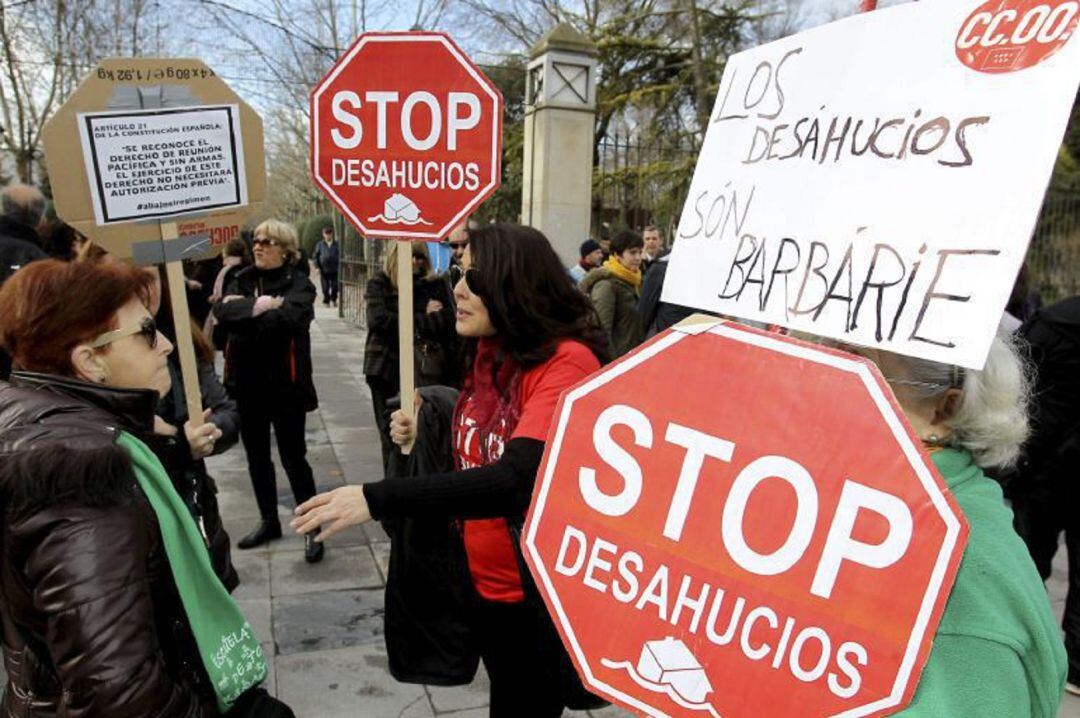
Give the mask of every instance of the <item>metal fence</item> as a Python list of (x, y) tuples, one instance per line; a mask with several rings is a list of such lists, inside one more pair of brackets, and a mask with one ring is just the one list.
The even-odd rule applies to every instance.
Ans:
[(1050, 303), (1068, 297), (1080, 294), (1080, 188), (1051, 187), (1046, 194), (1038, 223), (1029, 250), (1026, 263), (1032, 288), (1038, 291), (1044, 303)]
[(641, 228), (651, 223), (664, 230), (667, 237), (673, 236), (689, 186), (698, 152), (697, 140), (691, 136), (680, 136), (643, 143), (634, 140), (629, 133), (612, 132), (600, 139), (594, 159), (592, 225), (594, 229), (606, 223), (616, 227)]
[(385, 241), (359, 238), (354, 232), (347, 232), (342, 241), (339, 275), (340, 286), (339, 295), (339, 316), (359, 328), (366, 328), (365, 317), (364, 293), (368, 279), (381, 267), (386, 245)]

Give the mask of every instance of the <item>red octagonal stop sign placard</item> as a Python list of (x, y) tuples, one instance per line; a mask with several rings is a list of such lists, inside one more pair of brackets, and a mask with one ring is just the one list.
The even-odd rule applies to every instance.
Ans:
[(312, 171), (316, 183), (366, 237), (441, 238), (498, 188), (500, 175), (502, 103), (501, 93), (443, 33), (410, 32), (406, 33), (364, 33), (318, 84), (311, 97)]
[(728, 323), (666, 333), (566, 393), (559, 405), (523, 538), (526, 559), (584, 682), (592, 691), (646, 715), (738, 718), (766, 716), (877, 716), (894, 712), (911, 700), (954, 578), (967, 537), (967, 524), (873, 364), (856, 357)]

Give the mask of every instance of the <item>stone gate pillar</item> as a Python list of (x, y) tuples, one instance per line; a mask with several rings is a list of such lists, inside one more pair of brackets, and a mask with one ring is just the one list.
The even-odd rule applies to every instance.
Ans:
[(568, 267), (578, 261), (578, 247), (590, 234), (591, 196), (596, 85), (596, 45), (566, 22), (550, 30), (533, 48), (527, 70), (523, 176), (522, 223), (537, 228), (548, 237)]

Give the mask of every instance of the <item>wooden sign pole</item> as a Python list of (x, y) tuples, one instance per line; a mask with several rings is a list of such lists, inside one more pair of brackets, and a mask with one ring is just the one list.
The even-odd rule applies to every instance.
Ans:
[[(412, 255), (411, 242), (399, 242), (397, 249), (398, 316), (400, 399), (401, 410), (408, 416), (415, 419), (416, 415), (414, 399), (415, 383), (414, 373), (415, 367), (414, 357), (413, 284)], [(413, 446), (411, 442), (399, 448), (404, 456), (410, 454)]]
[[(195, 427), (203, 423), (202, 417), (203, 411), (197, 363), (192, 336), (189, 308), (186, 293), (186, 283), (181, 260), (166, 262), (166, 269), (175, 334), (175, 345), (179, 355), (189, 419)], [(160, 224), (162, 242), (178, 239), (178, 231), (176, 222), (164, 222)]]

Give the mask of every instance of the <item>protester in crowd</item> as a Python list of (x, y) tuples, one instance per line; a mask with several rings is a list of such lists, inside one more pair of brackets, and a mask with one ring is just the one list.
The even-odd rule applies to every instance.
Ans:
[(1012, 517), (997, 483), (985, 476), (982, 469), (1014, 462), (1028, 434), (1029, 378), (1012, 339), (1004, 335), (995, 338), (983, 370), (974, 371), (871, 349), (855, 350), (876, 363), (891, 386), (913, 430), (920, 438), (971, 526), (968, 542), (928, 660), (910, 706), (897, 716), (977, 716), (981, 718), (1055, 718), (1066, 674), (1066, 658), (1047, 595), (1022, 541), (1012, 529)]
[[(224, 291), (235, 274), (241, 269), (253, 263), (252, 254), (247, 242), (240, 236), (229, 241), (222, 253), (222, 266), (214, 280), (209, 300), (212, 305), (220, 301), (224, 296)], [(219, 326), (212, 311), (207, 317), (203, 327), (203, 336), (210, 341), (214, 349), (224, 349), (226, 336)]]
[[(294, 226), (272, 218), (257, 226), (254, 237), (254, 265), (237, 271), (224, 290), (225, 296), (213, 306), (214, 315), (227, 335), (225, 353), (225, 382), (231, 396), (237, 400), (240, 413), (240, 433), (261, 518), (259, 525), (236, 544), (241, 549), (250, 549), (282, 537), (277, 510), (276, 472), (271, 459), (270, 432), (273, 426), (281, 461), (298, 505), (316, 494), (312, 470), (306, 459), (306, 413), (317, 409), (318, 401), (313, 381), (309, 328), (314, 316), (315, 289), (306, 275), (297, 270), (299, 244)], [(305, 559), (312, 563), (322, 560), (323, 545), (309, 537), (305, 545)]]
[(468, 244), (469, 221), (463, 221), (452, 229), (447, 240), (447, 244), (451, 251), (450, 262), (450, 266), (460, 266), (463, 255)]
[(643, 248), (641, 269), (643, 277), (647, 277), (648, 271), (653, 265), (662, 255), (664, 251), (663, 238), (659, 229), (653, 225), (648, 225), (643, 229), (642, 236), (644, 244)]
[(42, 248), (39, 233), (45, 216), (46, 200), (40, 190), (35, 187), (19, 184), (12, 184), (0, 191), (0, 285), (22, 266), (39, 259), (43, 259), (48, 256)]
[(1080, 326), (1080, 297), (1072, 297), (1039, 310), (1022, 326), (1021, 335), (1028, 342), (1036, 377), (1033, 399), (1033, 431), (1016, 472), (1006, 485), (1006, 495), (1012, 502), (1017, 532), (1025, 542), (1043, 581), (1049, 579), (1062, 532), (1068, 556), (1068, 590), (1065, 602), (1063, 624), (1069, 664), (1067, 691), (1080, 696), (1080, 484)]
[[(457, 635), (473, 637), (467, 649), (479, 652), (491, 680), (490, 713), (494, 718), (543, 718), (560, 716), (569, 698), (553, 676), (559, 666), (569, 666), (529, 577), (520, 571), (522, 558), (517, 538), (527, 509), (556, 404), (563, 391), (597, 370), (607, 358), (606, 341), (586, 297), (576, 290), (546, 238), (531, 228), (496, 223), (470, 233), (470, 242), (455, 289), (458, 333), (466, 340), (471, 369), (452, 416), (453, 443), (443, 450), (453, 453), (458, 471), (448, 474), (378, 482), (323, 494), (299, 507), (294, 525), (302, 533), (323, 530), (322, 538), (370, 518), (429, 517), (461, 522), (463, 541), (458, 550), (462, 580), (472, 579), (467, 609), (454, 616), (464, 623)], [(415, 438), (415, 423), (399, 411), (394, 414), (393, 437), (400, 444)], [(544, 635), (552, 637), (556, 653), (544, 656), (536, 648)], [(434, 667), (457, 649), (431, 657)]]
[(303, 246), (298, 243), (297, 248), (297, 259), (294, 265), (295, 269), (305, 276), (310, 276), (311, 268), (311, 262), (307, 252)]
[[(393, 445), (390, 438), (388, 404), (399, 392), (398, 288), (400, 279), (397, 270), (399, 242), (392, 242), (384, 256), (382, 269), (370, 278), (365, 288), (365, 302), (367, 333), (364, 357), (364, 372), (372, 399), (374, 416), (380, 437), (384, 470), (389, 466)], [(456, 352), (454, 332), (454, 310), (444, 281), (433, 274), (426, 243), (416, 242), (411, 244), (415, 343), (417, 358), (417, 384), (454, 383), (453, 358)]]
[[(199, 530), (146, 441), (153, 440), (155, 405), (171, 389), (167, 358), (173, 345), (159, 333), (146, 306), (151, 278), (145, 270), (120, 262), (71, 263), (45, 259), (23, 268), (0, 291), (0, 341), (11, 351), (21, 369), (0, 390), (0, 490), (5, 510), (0, 532), (5, 549), (0, 574), (3, 644), (8, 683), (0, 710), (4, 716), (153, 716), (161, 718), (209, 718), (217, 716), (292, 716), (291, 711), (254, 686), (267, 675), (266, 661), (243, 615), (212, 572)], [(237, 676), (222, 667), (222, 659), (251, 668)]]
[(213, 291), (214, 282), (223, 265), (223, 260), (220, 255), (194, 261), (188, 260), (183, 262), (186, 284), (189, 312), (196, 322), (197, 326), (203, 326), (211, 311), (210, 297)]
[(339, 244), (335, 239), (333, 227), (327, 226), (322, 229), (322, 240), (316, 246), (313, 253), (313, 260), (320, 274), (322, 297), (323, 306), (337, 306), (339, 261), (340, 257)]
[(610, 255), (611, 235), (611, 228), (609, 223), (603, 222), (600, 226), (597, 233), (597, 241), (600, 246), (603, 253), (603, 261), (607, 261)]
[(661, 301), (662, 293), (671, 254), (663, 255), (655, 261), (643, 280), (640, 298), (637, 304), (637, 313), (643, 329), (645, 339), (649, 339), (695, 313), (710, 314), (714, 313), (686, 306)]
[(621, 356), (635, 347), (643, 340), (641, 321), (637, 313), (637, 304), (642, 281), (640, 268), (643, 244), (641, 236), (629, 230), (624, 230), (616, 235), (611, 242), (611, 255), (603, 265), (589, 272), (579, 285), (582, 291), (591, 299), (603, 326), (610, 338), (610, 350), (614, 358)]
[(90, 240), (66, 223), (58, 219), (53, 220), (44, 222), (40, 231), (41, 244), (42, 248), (50, 257), (64, 261), (73, 261), (78, 258)]
[[(22, 266), (36, 260), (48, 257), (41, 247), (38, 230), (43, 220), (46, 207), (44, 195), (37, 188), (19, 184), (12, 184), (0, 191), (0, 286)], [(6, 379), (11, 371), (11, 357), (0, 348), (0, 380)]]
[[(158, 404), (155, 422), (155, 440), (149, 445), (161, 460), (177, 492), (196, 521), (209, 551), (212, 567), (226, 589), (231, 592), (239, 585), (239, 579), (231, 560), (230, 539), (223, 526), (217, 501), (217, 485), (208, 472), (204, 458), (225, 452), (237, 443), (239, 436), (239, 413), (235, 401), (230, 398), (215, 373), (213, 348), (192, 320), (191, 335), (196, 355), (199, 387), (204, 411), (197, 426), (189, 416), (182, 373), (177, 351), (169, 355), (168, 364), (172, 387)], [(154, 267), (153, 272), (155, 282), (147, 308), (157, 320), (158, 330), (175, 345), (176, 332), (170, 303), (161, 299), (168, 291), (168, 285)]]
[(580, 258), (578, 263), (569, 269), (569, 275), (576, 285), (581, 282), (589, 272), (601, 266), (603, 259), (603, 251), (600, 247), (599, 243), (591, 239), (589, 239), (582, 243), (579, 249)]

